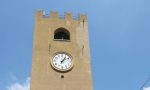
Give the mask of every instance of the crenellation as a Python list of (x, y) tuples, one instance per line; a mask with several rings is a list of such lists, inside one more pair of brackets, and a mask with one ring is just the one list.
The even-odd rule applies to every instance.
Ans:
[(73, 17), (72, 13), (68, 12), (67, 12), (63, 15), (59, 15), (59, 13), (54, 11), (52, 11), (51, 10), (50, 15), (45, 15), (45, 12), (43, 10), (39, 10), (36, 12), (36, 16), (40, 18), (51, 18), (55, 19), (53, 18), (57, 19), (55, 18), (67, 20), (72, 20), (82, 22), (86, 22), (88, 20), (87, 15), (81, 14), (78, 15), (78, 17)]
[(51, 11), (50, 14), (50, 18), (59, 18), (59, 16), (58, 12)]
[(69, 12), (65, 13), (65, 17), (63, 17), (67, 20), (72, 20), (73, 19), (72, 14), (73, 13), (67, 13)]
[(42, 10), (38, 10), (36, 13), (37, 18), (38, 17), (39, 17), (43, 18), (41, 17), (45, 16), (45, 12)]
[(79, 14), (79, 21), (81, 21), (84, 22), (82, 21), (86, 22), (88, 20), (87, 15)]

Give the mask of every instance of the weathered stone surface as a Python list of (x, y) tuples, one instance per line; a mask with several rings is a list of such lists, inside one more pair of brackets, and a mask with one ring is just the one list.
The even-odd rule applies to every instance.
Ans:
[[(42, 11), (38, 11), (35, 16), (34, 36), (33, 51), (32, 65), (31, 86), (30, 90), (93, 90), (92, 75), (91, 71), (90, 56), (89, 42), (88, 27), (88, 23), (87, 16), (85, 15), (79, 15), (79, 19), (73, 19), (71, 13), (65, 13), (64, 18), (60, 18), (57, 12), (51, 12), (50, 16), (45, 16)], [(69, 53), (72, 57), (74, 62), (74, 66), (71, 71), (65, 72), (66, 73), (58, 72), (56, 71), (52, 68), (50, 63), (53, 56), (53, 55), (58, 52), (64, 52)], [(70, 33), (70, 40), (68, 41), (64, 41), (54, 40), (54, 33), (56, 29), (60, 28), (61, 27), (67, 29)], [(61, 78), (61, 75), (64, 75), (64, 78)]]

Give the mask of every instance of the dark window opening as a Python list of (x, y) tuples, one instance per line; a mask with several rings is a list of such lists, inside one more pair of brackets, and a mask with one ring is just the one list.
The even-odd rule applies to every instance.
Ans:
[(60, 28), (56, 30), (54, 34), (54, 39), (63, 40), (70, 40), (70, 34), (67, 30), (63, 28)]

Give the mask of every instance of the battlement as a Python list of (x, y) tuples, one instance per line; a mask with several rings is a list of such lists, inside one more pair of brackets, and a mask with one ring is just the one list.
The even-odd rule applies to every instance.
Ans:
[(44, 11), (43, 10), (39, 10), (36, 12), (36, 16), (39, 18), (55, 18), (69, 20), (74, 20), (83, 21), (87, 21), (88, 20), (87, 15), (81, 14), (80, 13), (77, 17), (73, 17), (72, 13), (67, 13), (69, 12), (64, 13), (64, 16), (59, 15), (59, 13), (57, 12), (53, 12), (55, 11), (50, 12), (50, 15), (46, 15)]

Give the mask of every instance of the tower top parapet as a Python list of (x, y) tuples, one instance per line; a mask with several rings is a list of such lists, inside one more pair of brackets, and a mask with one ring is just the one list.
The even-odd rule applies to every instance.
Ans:
[(60, 19), (73, 20), (86, 21), (88, 20), (87, 15), (83, 14), (78, 14), (78, 16), (77, 17), (73, 17), (72, 13), (68, 12), (65, 12), (63, 16), (59, 15), (59, 13), (57, 12), (51, 11), (49, 15), (47, 15), (46, 16), (45, 11), (41, 10), (39, 10), (36, 12), (36, 16), (39, 18), (55, 18)]

